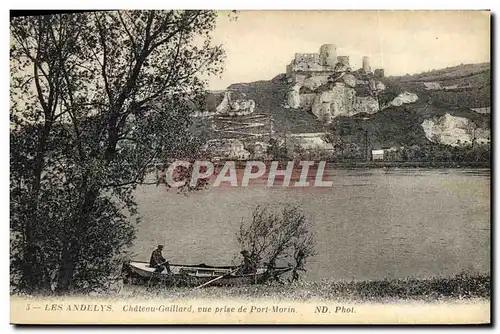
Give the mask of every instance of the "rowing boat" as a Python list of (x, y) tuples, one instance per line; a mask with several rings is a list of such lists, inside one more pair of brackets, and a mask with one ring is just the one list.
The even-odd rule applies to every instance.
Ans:
[[(195, 265), (185, 264), (170, 264), (170, 274), (166, 269), (161, 272), (155, 272), (155, 267), (150, 267), (148, 262), (132, 261), (124, 266), (124, 280), (126, 283), (137, 284), (148, 282), (155, 278), (192, 284), (200, 284), (221, 277), (221, 279), (217, 280), (217, 285), (251, 284), (259, 282), (262, 277), (266, 274), (267, 268), (258, 268), (254, 273), (242, 273), (237, 266), (212, 266), (204, 264)], [(277, 267), (273, 272), (275, 276), (280, 275), (291, 270), (291, 267)]]

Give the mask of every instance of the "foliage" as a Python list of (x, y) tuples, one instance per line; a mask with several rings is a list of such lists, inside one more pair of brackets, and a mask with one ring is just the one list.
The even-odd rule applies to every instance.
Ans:
[(280, 142), (277, 138), (271, 138), (269, 141), (269, 145), (266, 153), (272, 156), (274, 160), (280, 160), (280, 161), (289, 159), (288, 158), (288, 153), (287, 148), (284, 142)]
[(401, 93), (403, 93), (398, 88), (392, 85), (388, 84), (386, 84), (384, 90), (379, 92), (378, 93), (378, 97), (379, 107), (381, 107), (381, 109), (385, 106), (386, 106), (392, 101)]
[(416, 145), (412, 146), (392, 149), (384, 156), (384, 160), (389, 161), (401, 161), (416, 162), (420, 161), (439, 162), (482, 162), (491, 163), (491, 152), (489, 144), (466, 144), (454, 146), (448, 145), (431, 143), (427, 145), (421, 146)]
[(102, 285), (114, 268), (113, 262), (134, 239), (134, 222), (140, 222), (133, 194), (136, 185), (143, 182), (150, 164), (180, 155), (194, 155), (199, 141), (190, 133), (189, 100), (199, 99), (206, 84), (201, 75), (220, 74), (224, 53), (220, 46), (212, 46), (210, 32), (215, 26), (216, 13), (211, 11), (113, 11), (12, 18), (11, 23), (11, 163), (11, 283), (21, 289), (66, 291), (72, 289), (88, 291)]
[(292, 279), (296, 281), (299, 277), (298, 271), (305, 271), (304, 267), (309, 257), (315, 255), (314, 247), (315, 243), (314, 236), (310, 230), (311, 226), (306, 217), (299, 207), (291, 206), (285, 206), (282, 210), (280, 214), (271, 212), (265, 207), (257, 206), (253, 212), (251, 223), (247, 225), (242, 221), (237, 239), (242, 249), (250, 252), (250, 257), (258, 267), (265, 266), (266, 270), (261, 282), (265, 282), (274, 279), (278, 279), (274, 274), (277, 265), (281, 263), (288, 263), (294, 262)]

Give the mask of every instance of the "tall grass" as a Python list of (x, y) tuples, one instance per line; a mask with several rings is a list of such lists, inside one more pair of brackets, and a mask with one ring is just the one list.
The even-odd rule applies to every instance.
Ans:
[[(490, 275), (461, 273), (453, 277), (422, 279), (415, 278), (391, 279), (368, 281), (336, 281), (326, 280), (317, 282), (307, 281), (301, 281), (291, 284), (250, 285), (224, 287), (216, 286), (199, 289), (187, 288), (169, 288), (161, 287), (147, 288), (143, 286), (125, 285), (119, 290), (110, 291), (106, 293), (96, 293), (81, 297), (113, 299), (160, 299), (166, 301), (176, 301), (190, 299), (206, 299), (210, 300), (231, 299), (262, 300), (281, 300), (312, 301), (325, 300), (371, 302), (412, 301), (440, 301), (478, 299), (490, 299)], [(80, 297), (77, 295), (63, 296), (69, 298)], [(33, 297), (24, 295), (28, 298)], [(44, 297), (52, 297), (48, 295)]]

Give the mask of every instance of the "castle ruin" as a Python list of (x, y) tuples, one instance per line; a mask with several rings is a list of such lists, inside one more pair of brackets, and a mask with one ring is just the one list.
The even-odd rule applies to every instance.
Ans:
[(376, 69), (373, 73), (370, 64), (370, 59), (367, 55), (362, 58), (362, 68), (352, 71), (348, 56), (337, 54), (337, 47), (331, 43), (320, 46), (319, 53), (296, 54), (293, 60), (287, 67), (286, 77), (290, 85), (284, 107), (294, 109), (310, 110), (318, 119), (328, 123), (338, 116), (350, 116), (362, 112), (370, 114), (378, 112), (380, 108), (376, 95), (378, 91), (384, 90), (385, 86), (374, 76), (374, 72), (383, 78), (383, 69)]
[[(286, 68), (286, 75), (289, 81), (294, 83), (301, 82), (310, 77), (324, 77), (324, 81), (326, 82), (326, 78), (334, 73), (337, 66), (341, 65), (345, 68), (351, 70), (349, 60), (349, 56), (342, 55), (338, 55), (336, 45), (332, 44), (325, 44), (320, 47), (319, 53), (296, 53), (293, 60), (291, 62)], [(370, 59), (367, 55), (362, 58), (362, 67), (360, 70), (367, 74), (372, 72), (370, 64)], [(379, 73), (384, 70), (380, 69), (374, 70)]]

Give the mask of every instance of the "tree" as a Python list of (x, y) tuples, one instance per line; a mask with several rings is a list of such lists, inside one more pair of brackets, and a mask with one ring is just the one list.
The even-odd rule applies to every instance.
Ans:
[(269, 145), (266, 153), (270, 155), (276, 160), (286, 160), (288, 157), (288, 153), (287, 149), (286, 144), (285, 142), (281, 142), (277, 139), (272, 137), (269, 141)]
[(265, 266), (266, 271), (260, 282), (261, 283), (277, 278), (275, 269), (279, 263), (289, 263), (294, 262), (292, 280), (296, 280), (299, 278), (298, 271), (305, 271), (304, 267), (308, 259), (315, 254), (314, 248), (315, 244), (314, 236), (310, 230), (311, 226), (306, 217), (299, 207), (293, 206), (285, 206), (280, 213), (274, 213), (265, 207), (258, 206), (253, 210), (252, 221), (247, 225), (242, 221), (237, 239), (243, 250), (248, 251), (258, 267)]
[(293, 147), (294, 158), (298, 158), (301, 159), (305, 156), (306, 150), (300, 144), (296, 143)]
[(12, 282), (22, 289), (36, 290), (53, 288), (63, 292), (72, 289), (89, 290), (101, 285), (116, 267), (113, 262), (134, 239), (134, 221), (139, 221), (134, 195), (135, 185), (142, 183), (151, 163), (180, 155), (193, 157), (198, 153), (199, 139), (190, 133), (189, 101), (201, 99), (206, 83), (201, 76), (221, 73), (224, 53), (220, 46), (212, 46), (210, 31), (215, 27), (216, 13), (212, 11), (114, 11), (15, 18), (11, 22), (12, 41), (11, 50), (11, 236)]
[[(68, 113), (70, 101), (67, 93), (76, 78), (76, 63), (69, 55), (80, 51), (71, 41), (82, 36), (77, 26), (86, 25), (85, 16), (65, 16), (55, 17), (48, 16), (35, 18), (13, 19), (11, 29), (14, 42), (11, 48), (12, 83), (11, 88), (11, 176), (11, 229), (13, 236), (11, 245), (14, 249), (13, 267), (21, 270), (23, 284), (30, 286), (47, 284), (49, 280), (46, 276), (47, 272), (44, 268), (51, 268), (51, 262), (47, 260), (40, 244), (46, 239), (41, 225), (50, 214), (49, 203), (60, 203), (67, 202), (68, 198), (57, 200), (51, 188), (57, 178), (57, 169), (63, 168), (57, 162), (59, 158), (50, 153), (58, 143), (51, 135), (57, 131), (56, 126)], [(57, 233), (62, 222), (52, 221), (52, 230)], [(75, 70), (71, 75), (67, 70), (69, 65)], [(67, 139), (62, 135), (59, 140)]]
[(399, 91), (394, 85), (388, 84), (387, 84), (384, 90), (380, 91), (373, 91), (372, 94), (375, 94), (376, 97), (379, 105), (379, 110), (381, 110), (388, 106), (391, 101), (398, 96), (400, 92)]

